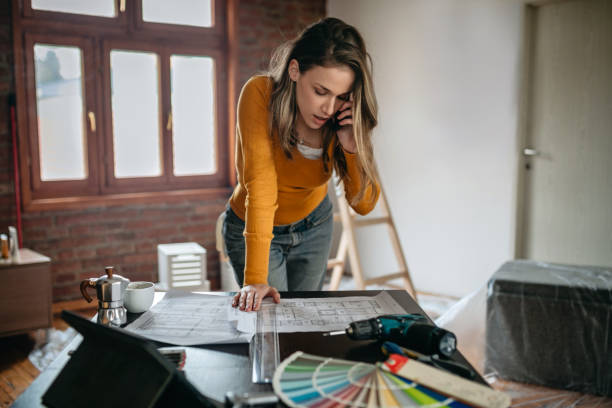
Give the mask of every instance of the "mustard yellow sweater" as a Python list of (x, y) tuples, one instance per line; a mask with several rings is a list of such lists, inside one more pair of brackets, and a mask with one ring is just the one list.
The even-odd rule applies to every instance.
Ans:
[[(295, 148), (291, 159), (287, 158), (277, 141), (277, 135), (270, 130), (269, 105), (272, 83), (270, 78), (265, 76), (254, 76), (243, 87), (238, 103), (235, 158), (237, 170), (237, 185), (230, 199), (230, 207), (246, 224), (244, 233), (246, 246), (244, 285), (262, 283), (267, 283), (270, 244), (273, 237), (273, 226), (290, 224), (304, 218), (319, 205), (327, 193), (327, 183), (332, 173), (324, 171), (322, 159), (314, 160), (304, 158)], [(345, 183), (345, 193), (349, 202), (358, 193), (360, 184), (356, 155), (345, 152), (349, 178)], [(378, 198), (379, 188), (374, 189), (370, 186), (360, 203), (352, 207), (360, 214), (366, 214), (373, 209)], [(329, 152), (331, 158), (332, 142)]]

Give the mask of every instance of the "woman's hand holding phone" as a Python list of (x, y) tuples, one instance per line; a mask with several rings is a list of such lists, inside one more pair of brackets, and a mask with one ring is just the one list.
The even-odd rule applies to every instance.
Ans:
[(357, 149), (353, 133), (353, 127), (352, 110), (353, 106), (352, 95), (350, 99), (351, 100), (343, 102), (335, 116), (335, 121), (338, 127), (337, 134), (339, 140), (344, 150), (350, 153), (355, 153)]

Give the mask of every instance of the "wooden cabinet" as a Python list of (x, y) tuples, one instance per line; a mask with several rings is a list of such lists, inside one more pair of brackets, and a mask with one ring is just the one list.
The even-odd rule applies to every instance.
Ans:
[(52, 295), (50, 265), (50, 258), (25, 248), (20, 250), (19, 263), (0, 263), (0, 336), (6, 336), (25, 332), (36, 329), (50, 327), (52, 323), (51, 301)]

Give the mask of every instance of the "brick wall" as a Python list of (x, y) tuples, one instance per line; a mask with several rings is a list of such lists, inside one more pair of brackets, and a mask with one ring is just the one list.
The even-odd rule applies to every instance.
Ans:
[(267, 69), (271, 52), (278, 46), (284, 42), (295, 37), (302, 29), (325, 16), (326, 0), (239, 0), (239, 65), (238, 70), (241, 83), (245, 82), (253, 74)]
[[(30, 212), (23, 214), (23, 245), (52, 258), (53, 297), (55, 301), (80, 297), (78, 283), (81, 279), (100, 276), (105, 265), (115, 265), (121, 274), (133, 280), (157, 280), (157, 244), (161, 243), (195, 241), (207, 249), (208, 274), (214, 289), (219, 286), (219, 262), (216, 250), (214, 229), (217, 216), (224, 209), (225, 199), (212, 200), (187, 200), (180, 202), (115, 206), (77, 210)], [(239, 38), (239, 87), (253, 74), (266, 68), (271, 51), (282, 42), (293, 37), (307, 25), (323, 17), (325, 13), (325, 0), (306, 1), (290, 0), (241, 0), (238, 8)], [(14, 92), (10, 1), (0, 1), (0, 231), (6, 231), (8, 225), (15, 225), (16, 219), (14, 192), (12, 149), (8, 100), (10, 94)]]
[(13, 224), (16, 216), (14, 201), (13, 174), (11, 169), (13, 168), (12, 151), (13, 145), (11, 141), (9, 103), (9, 95), (14, 92), (13, 75), (13, 60), (11, 26), (11, 7), (8, 1), (0, 1), (0, 231), (6, 233), (7, 231), (6, 226)]

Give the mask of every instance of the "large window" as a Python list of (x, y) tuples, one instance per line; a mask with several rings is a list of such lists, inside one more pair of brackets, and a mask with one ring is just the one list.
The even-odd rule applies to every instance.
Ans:
[(203, 193), (226, 193), (229, 184), (228, 145), (228, 53), (226, 1), (220, 0), (12, 0), (19, 16), (14, 25), (17, 93), (24, 203), (31, 208), (44, 208), (45, 203), (84, 203), (135, 197)]

